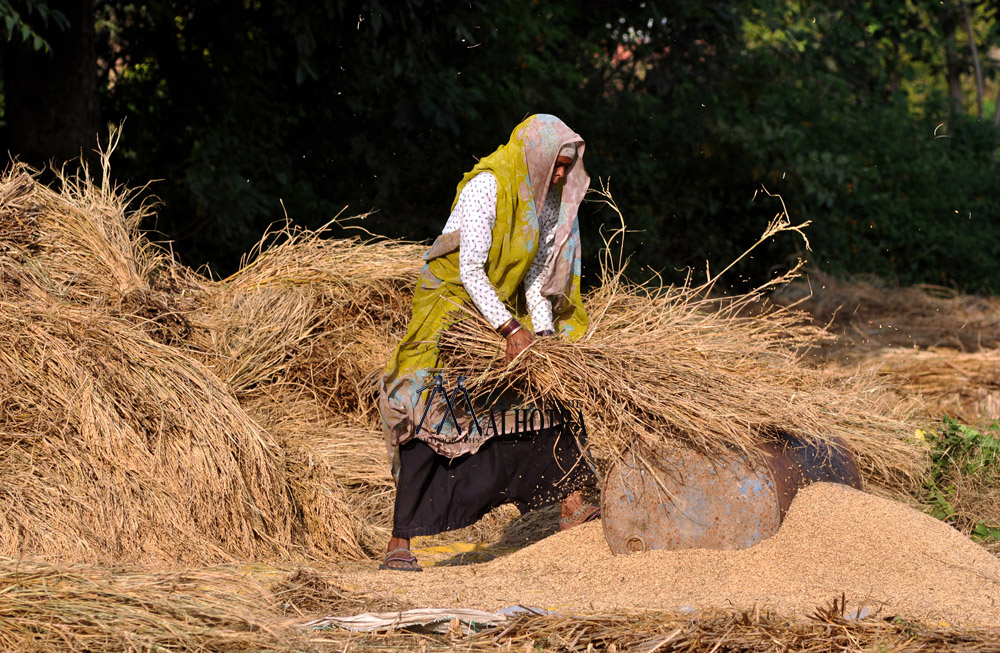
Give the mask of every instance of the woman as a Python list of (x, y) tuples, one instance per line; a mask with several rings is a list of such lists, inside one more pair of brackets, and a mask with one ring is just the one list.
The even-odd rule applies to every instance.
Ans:
[(468, 437), (470, 431), (447, 402), (430, 400), (435, 375), (442, 372), (437, 340), (449, 323), (462, 315), (462, 307), (476, 309), (506, 340), (506, 362), (510, 362), (539, 337), (556, 336), (575, 340), (585, 333), (588, 323), (580, 295), (580, 240), (576, 213), (590, 181), (583, 166), (584, 140), (553, 115), (532, 115), (515, 128), (508, 143), (483, 159), (461, 180), (446, 227), (427, 253), (415, 290), (412, 318), (407, 333), (389, 361), (380, 388), (380, 410), (397, 488), (393, 530), (382, 569), (417, 571), (421, 570), (409, 548), (409, 538), (469, 526), (494, 507), (512, 502), (523, 512), (562, 499), (563, 528), (597, 517), (598, 510), (584, 502), (578, 489), (597, 480), (581, 453), (580, 434), (552, 423), (529, 433), (513, 433), (503, 427), (489, 437)]

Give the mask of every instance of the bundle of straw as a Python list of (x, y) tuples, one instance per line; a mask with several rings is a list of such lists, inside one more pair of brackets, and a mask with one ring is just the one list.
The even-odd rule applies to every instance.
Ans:
[(216, 560), (286, 551), (290, 541), (282, 455), (269, 435), (248, 417), (225, 387), (199, 363), (177, 351), (152, 340), (126, 322), (94, 310), (63, 304), (54, 299), (45, 304), (0, 301), (0, 333), (4, 333), (4, 346), (0, 351), (0, 438), (6, 450), (0, 465), (6, 519), (0, 524), (0, 553), (66, 557), (98, 562), (129, 560)]
[(56, 566), (22, 560), (0, 559), (0, 648), (11, 651), (50, 650), (94, 651), (155, 650), (267, 651), (306, 650), (313, 648), (305, 631), (277, 613), (274, 594), (247, 574), (225, 569), (201, 569), (160, 573), (64, 565)]
[(327, 228), (313, 231), (287, 228), (264, 237), (237, 273), (207, 288), (200, 310), (190, 317), (196, 332), (188, 342), (238, 395), (270, 383), (289, 383), (306, 387), (319, 394), (333, 412), (363, 414), (371, 421), (378, 376), (408, 321), (412, 289), (424, 247), (382, 239), (329, 238)]
[[(907, 439), (914, 431), (878, 382), (869, 376), (856, 376), (844, 381), (797, 363), (800, 351), (826, 335), (822, 329), (803, 324), (802, 316), (787, 310), (760, 307), (764, 288), (720, 303), (709, 292), (723, 271), (702, 285), (641, 287), (624, 280), (624, 265), (609, 265), (606, 258), (600, 286), (584, 298), (591, 323), (586, 336), (574, 343), (542, 338), (508, 367), (503, 366), (500, 339), (482, 318), (470, 311), (441, 338), (448, 374), (467, 376), (475, 392), (485, 394), (514, 387), (527, 405), (562, 405), (583, 411), (592, 447), (608, 461), (617, 460), (631, 452), (641, 456), (666, 440), (679, 441), (710, 456), (735, 449), (756, 459), (756, 444), (788, 433), (808, 441), (843, 440), (853, 450), (869, 486), (895, 492), (916, 482), (924, 461)], [(770, 224), (760, 243), (783, 231), (797, 230), (782, 212)], [(798, 270), (771, 283), (782, 284)]]
[(52, 292), (73, 302), (116, 307), (122, 298), (133, 292), (148, 292), (161, 274), (169, 274), (175, 263), (169, 253), (140, 235), (139, 226), (151, 213), (151, 205), (130, 206), (140, 189), (130, 190), (111, 181), (110, 156), (117, 145), (120, 132), (113, 131), (106, 151), (101, 158), (101, 180), (92, 178), (88, 165), (82, 164), (79, 173), (71, 175), (56, 171), (58, 191), (31, 180), (32, 170), (18, 163), (5, 174), (5, 191), (0, 192), (5, 214), (14, 215), (27, 213), (33, 216), (30, 235), (32, 263)]

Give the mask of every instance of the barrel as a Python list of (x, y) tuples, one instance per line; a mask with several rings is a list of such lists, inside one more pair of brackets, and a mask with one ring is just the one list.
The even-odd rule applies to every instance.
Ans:
[(861, 477), (855, 459), (844, 443), (838, 440), (806, 440), (783, 434), (757, 446), (748, 456), (735, 451), (710, 456), (677, 443), (664, 443), (652, 451), (635, 451), (611, 466), (603, 479), (601, 491), (602, 524), (607, 542), (614, 554), (652, 550), (709, 549), (737, 549), (748, 548), (776, 533), (792, 500), (799, 489), (815, 482), (835, 482), (862, 489)]

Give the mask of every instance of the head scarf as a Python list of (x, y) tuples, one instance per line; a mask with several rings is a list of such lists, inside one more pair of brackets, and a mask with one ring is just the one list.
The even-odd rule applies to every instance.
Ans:
[[(543, 277), (542, 294), (552, 299), (557, 312), (566, 310), (572, 294), (578, 294), (580, 267), (580, 242), (577, 216), (579, 207), (590, 181), (583, 164), (585, 144), (582, 138), (557, 117), (549, 114), (534, 114), (514, 128), (509, 141), (474, 166), (459, 183), (452, 210), (466, 183), (481, 172), (490, 172), (496, 177), (501, 189), (500, 196), (507, 197), (511, 206), (497, 206), (498, 217), (502, 211), (511, 211), (515, 217), (533, 225), (534, 234), (525, 233), (525, 238), (538, 237), (538, 212), (546, 201), (557, 158), (571, 147), (574, 159), (562, 187), (560, 208), (552, 252), (545, 264), (546, 271)], [(460, 234), (453, 232), (439, 237), (425, 257), (429, 260), (457, 251)]]
[(575, 152), (574, 163), (568, 171), (562, 190), (561, 204), (552, 254), (546, 264), (546, 272), (542, 288), (542, 294), (556, 299), (556, 310), (565, 308), (573, 283), (573, 277), (580, 275), (580, 243), (577, 219), (579, 207), (590, 181), (583, 164), (585, 144), (581, 137), (555, 116), (547, 114), (538, 114), (530, 117), (514, 129), (511, 142), (518, 138), (524, 145), (524, 153), (530, 177), (535, 208), (544, 206), (557, 158), (567, 146), (572, 146)]

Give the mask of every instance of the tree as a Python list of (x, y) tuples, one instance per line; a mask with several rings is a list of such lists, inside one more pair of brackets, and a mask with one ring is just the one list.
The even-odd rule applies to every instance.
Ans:
[(25, 0), (26, 8), (42, 17), (42, 24), (36, 27), (25, 24), (9, 2), (0, 13), (6, 14), (5, 26), (10, 36), (21, 35), (21, 39), (9, 38), (3, 53), (3, 74), (7, 149), (22, 160), (39, 167), (51, 160), (62, 162), (96, 146), (99, 121), (96, 54), (94, 0), (51, 0), (47, 3)]

